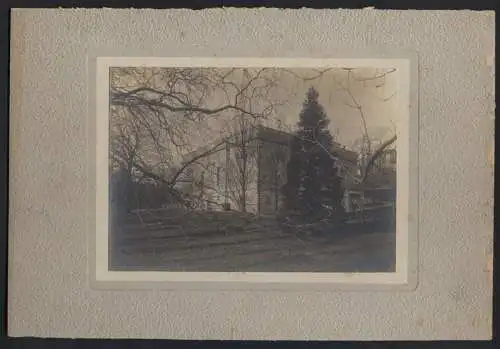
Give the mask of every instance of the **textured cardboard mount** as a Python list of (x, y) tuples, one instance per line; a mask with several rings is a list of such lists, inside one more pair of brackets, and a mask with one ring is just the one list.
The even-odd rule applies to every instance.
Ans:
[[(493, 139), (494, 91), (494, 72), (489, 61), (494, 43), (494, 16), (493, 12), (451, 11), (429, 11), (227, 9), (195, 11), (187, 10), (23, 9), (12, 12), (10, 227), (9, 266), (9, 336), (209, 339), (372, 340), (489, 339), (492, 331), (492, 289), (490, 261), (493, 235), (493, 177), (489, 152)], [(89, 238), (88, 202), (91, 198), (89, 171), (92, 162), (90, 141), (88, 56), (110, 52), (115, 56), (192, 57), (337, 57), (347, 52), (414, 52), (419, 56), (418, 191), (419, 212), (418, 287), (410, 291), (310, 291), (306, 289), (283, 291), (247, 290), (96, 290), (89, 286)]]

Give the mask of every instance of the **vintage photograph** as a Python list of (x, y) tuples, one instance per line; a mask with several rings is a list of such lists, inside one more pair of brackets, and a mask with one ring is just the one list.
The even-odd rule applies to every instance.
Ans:
[(110, 271), (325, 273), (393, 273), (396, 269), (397, 128), (400, 110), (398, 68), (346, 66), (328, 67), (218, 67), (110, 66), (109, 71), (109, 213), (108, 266)]

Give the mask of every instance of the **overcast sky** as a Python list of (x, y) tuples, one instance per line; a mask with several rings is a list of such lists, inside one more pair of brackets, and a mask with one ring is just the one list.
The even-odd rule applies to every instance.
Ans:
[[(370, 137), (383, 141), (390, 137), (394, 134), (397, 120), (398, 93), (398, 75), (397, 71), (385, 75), (386, 70), (368, 68), (364, 69), (357, 68), (350, 73), (350, 80), (346, 70), (336, 68), (319, 74), (317, 70), (307, 69), (275, 70), (271, 73), (276, 85), (266, 97), (261, 96), (254, 99), (251, 105), (252, 110), (258, 111), (272, 103), (278, 103), (271, 116), (270, 126), (276, 126), (276, 120), (286, 127), (292, 127), (296, 124), (309, 88), (315, 87), (319, 93), (319, 100), (331, 121), (330, 128), (337, 141), (351, 149), (362, 135), (362, 122), (360, 111), (352, 106), (359, 104), (365, 117)], [(200, 137), (193, 137), (193, 142), (205, 142), (209, 139), (213, 139), (213, 132), (206, 131), (220, 129), (225, 119), (231, 117), (234, 111), (215, 117), (211, 117), (195, 126), (198, 130), (193, 129), (193, 133), (200, 133)], [(222, 105), (228, 102), (227, 96), (220, 90), (215, 89), (213, 95), (206, 99), (205, 106), (214, 107)], [(125, 84), (123, 79), (113, 79), (112, 85), (120, 86), (129, 85), (139, 87), (136, 82), (127, 78)], [(240, 83), (245, 81), (242, 70), (238, 70), (234, 75), (233, 81)], [(150, 79), (148, 83), (159, 86), (166, 84), (160, 80)], [(249, 69), (249, 76), (253, 76), (258, 70)], [(146, 79), (150, 74), (151, 68), (144, 75)], [(344, 89), (348, 88), (352, 96)], [(230, 71), (227, 69), (218, 71)]]
[[(296, 124), (307, 92), (310, 87), (315, 87), (319, 93), (319, 100), (330, 120), (330, 129), (340, 143), (351, 147), (356, 140), (362, 136), (362, 122), (360, 111), (354, 107), (356, 102), (361, 106), (367, 125), (370, 137), (383, 140), (391, 137), (394, 133), (397, 116), (397, 72), (389, 74), (384, 78), (379, 78), (362, 82), (357, 80), (371, 78), (383, 74), (372, 69), (359, 70), (352, 72), (348, 84), (348, 75), (346, 71), (337, 69), (324, 73), (322, 77), (314, 80), (305, 81), (290, 75), (284, 75), (282, 85), (286, 88), (283, 98), (287, 98), (287, 103), (283, 106), (277, 108), (277, 117), (287, 124), (292, 125)], [(311, 71), (304, 70), (296, 72), (302, 76), (315, 76)], [(349, 87), (353, 97), (342, 87)]]

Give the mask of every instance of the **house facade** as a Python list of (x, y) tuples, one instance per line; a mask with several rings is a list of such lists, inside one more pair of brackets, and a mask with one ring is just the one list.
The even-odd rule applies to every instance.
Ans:
[[(193, 207), (205, 210), (235, 210), (262, 215), (275, 215), (283, 207), (283, 198), (281, 189), (287, 180), (287, 164), (290, 157), (290, 145), (294, 135), (282, 131), (262, 126), (258, 126), (246, 133), (245, 140), (239, 135), (232, 135), (224, 139), (220, 139), (205, 147), (201, 148), (187, 157), (183, 173), (177, 184), (178, 189), (186, 195), (192, 203)], [(339, 174), (348, 181), (350, 177), (356, 174), (357, 168), (357, 154), (337, 143), (333, 143), (332, 155), (340, 160), (338, 168)]]

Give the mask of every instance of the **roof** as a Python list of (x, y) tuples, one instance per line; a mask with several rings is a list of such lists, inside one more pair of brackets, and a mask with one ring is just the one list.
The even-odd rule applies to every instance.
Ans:
[(358, 154), (357, 152), (346, 149), (345, 146), (341, 145), (340, 143), (334, 142), (332, 148), (332, 153), (341, 159), (345, 161), (347, 161), (353, 164), (357, 164), (358, 158)]
[(268, 127), (262, 126), (257, 126), (257, 137), (259, 140), (272, 142), (275, 143), (279, 143), (287, 146), (294, 136), (294, 135), (286, 132)]
[[(279, 130), (263, 126), (258, 126), (257, 137), (262, 140), (267, 141), (271, 141), (275, 143), (287, 144), (291, 141), (294, 136), (293, 134)], [(343, 145), (337, 142), (333, 142), (331, 150), (331, 153), (339, 158), (344, 161), (347, 161), (354, 165), (357, 164), (358, 154), (354, 151), (349, 150)]]
[[(266, 142), (275, 143), (288, 146), (291, 140), (295, 137), (294, 134), (261, 125), (255, 126), (255, 137), (260, 140)], [(331, 150), (331, 154), (339, 158), (343, 161), (348, 163), (352, 167), (357, 165), (358, 154), (354, 151), (346, 149), (346, 147), (337, 142), (333, 142)], [(210, 144), (201, 147), (194, 151), (189, 153), (184, 157), (184, 161), (187, 161), (206, 152), (210, 153), (219, 151), (224, 149), (223, 144), (225, 139), (230, 139), (236, 136), (233, 134), (228, 136), (219, 138)]]

